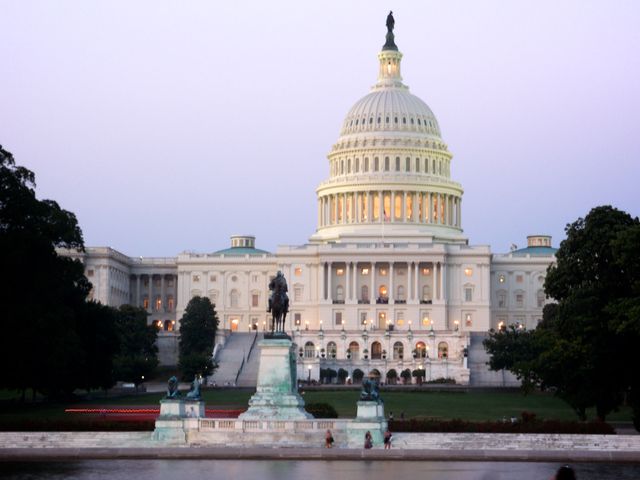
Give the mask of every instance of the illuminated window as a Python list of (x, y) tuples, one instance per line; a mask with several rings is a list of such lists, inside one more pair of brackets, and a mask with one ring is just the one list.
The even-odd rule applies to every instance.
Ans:
[(342, 268), (337, 268), (336, 271), (336, 275), (339, 276), (345, 275), (344, 274), (344, 269)]
[(423, 313), (421, 323), (422, 321), (422, 325), (426, 327), (429, 327), (431, 323), (428, 313)]
[(372, 343), (371, 348), (371, 358), (372, 360), (381, 359), (382, 357), (382, 346), (380, 342), (376, 341)]
[(360, 315), (360, 325), (366, 325), (367, 323), (367, 313), (365, 312), (361, 312)]
[(473, 269), (471, 268), (465, 268), (464, 271), (465, 276), (472, 276), (473, 272)]
[(171, 294), (167, 298), (167, 311), (173, 311), (175, 307), (175, 303), (174, 298)]
[(417, 342), (415, 348), (415, 358), (426, 358), (427, 351), (426, 346), (424, 342)]
[(466, 313), (464, 317), (465, 319), (465, 325), (468, 327), (472, 327), (472, 314), (470, 313)]
[(424, 276), (428, 276), (432, 273), (431, 272), (430, 268), (423, 268), (422, 271), (422, 275)]
[(155, 320), (153, 323), (154, 327), (158, 330), (164, 329), (163, 328), (163, 322), (160, 320)]
[(369, 274), (369, 268), (363, 268), (361, 269), (361, 273), (364, 277), (365, 276)]
[(379, 270), (379, 274), (382, 276), (386, 276), (387, 274), (387, 269), (383, 267), (382, 266)]
[(505, 283), (505, 275), (501, 274), (498, 278), (498, 282), (502, 284), (503, 283)]
[(295, 267), (294, 274), (296, 276), (301, 276), (302, 274), (302, 268), (298, 267), (296, 269)]
[(175, 323), (175, 321), (171, 320), (166, 320), (164, 323), (164, 330), (168, 332), (170, 332), (174, 331)]
[(162, 307), (162, 300), (160, 296), (157, 296), (155, 300), (155, 309), (156, 311), (160, 311)]
[(397, 220), (401, 220), (402, 216), (402, 196), (398, 194), (396, 194), (394, 204), (395, 202), (394, 209), (394, 218)]
[(381, 285), (379, 288), (379, 295), (382, 299), (386, 299), (388, 294), (388, 290), (386, 286), (387, 285)]
[(404, 313), (405, 312), (399, 311), (397, 312), (396, 313), (396, 323), (398, 326), (402, 326), (405, 324)]
[(294, 323), (296, 326), (300, 326), (301, 324), (301, 313), (295, 313), (294, 316)]

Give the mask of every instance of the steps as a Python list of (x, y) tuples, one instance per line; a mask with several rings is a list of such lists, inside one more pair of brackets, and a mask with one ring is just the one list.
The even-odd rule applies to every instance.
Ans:
[[(210, 380), (214, 382), (219, 386), (233, 385), (236, 384), (236, 377), (240, 368), (249, 368), (246, 381), (250, 382), (253, 377), (252, 371), (253, 363), (259, 356), (256, 346), (248, 359), (246, 358), (249, 353), (255, 337), (257, 333), (251, 332), (247, 333), (241, 332), (233, 332), (227, 339), (216, 359), (218, 366)], [(255, 386), (257, 381), (257, 365), (255, 368), (255, 378), (252, 385), (241, 385), (244, 386)], [(238, 378), (238, 387), (240, 384), (240, 378)], [(243, 359), (246, 363), (243, 367)]]

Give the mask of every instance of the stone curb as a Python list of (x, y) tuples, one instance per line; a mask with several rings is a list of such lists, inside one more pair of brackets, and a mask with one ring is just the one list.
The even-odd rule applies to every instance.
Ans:
[(371, 450), (338, 448), (331, 449), (319, 448), (260, 448), (190, 447), (168, 448), (6, 448), (0, 450), (0, 461), (69, 461), (91, 459), (213, 459), (292, 460), (360, 460), (409, 461), (494, 461), (539, 462), (602, 463), (640, 463), (640, 452), (606, 451), (589, 451), (585, 450), (565, 451), (505, 450), (391, 450), (375, 449)]

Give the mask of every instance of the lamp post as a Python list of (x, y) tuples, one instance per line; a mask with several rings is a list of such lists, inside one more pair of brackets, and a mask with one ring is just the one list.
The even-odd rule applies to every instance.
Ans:
[(312, 366), (310, 365), (308, 365), (308, 384), (311, 384), (311, 376)]

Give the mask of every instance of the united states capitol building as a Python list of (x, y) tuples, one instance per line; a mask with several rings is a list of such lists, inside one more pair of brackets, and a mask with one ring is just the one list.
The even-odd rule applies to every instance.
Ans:
[(356, 369), (393, 383), (403, 370), (424, 370), (424, 379), (453, 378), (459, 383), (499, 384), (505, 377), (487, 370), (482, 340), (489, 329), (512, 323), (533, 329), (540, 320), (546, 299), (542, 288), (547, 268), (555, 259), (550, 236), (534, 235), (527, 237), (528, 247), (494, 255), (488, 246), (472, 246), (462, 231), (462, 185), (451, 176), (452, 157), (433, 112), (424, 101), (410, 93), (401, 76), (402, 55), (390, 36), (378, 57), (378, 77), (370, 92), (351, 107), (328, 154), (328, 175), (317, 187), (317, 228), (307, 244), (279, 247), (274, 253), (261, 250), (252, 235), (232, 235), (230, 247), (211, 253), (185, 253), (165, 258), (131, 257), (108, 247), (90, 247), (76, 256), (83, 261), (87, 277), (93, 285), (92, 298), (112, 307), (130, 303), (148, 310), (150, 322), (158, 328), (161, 364), (176, 363), (179, 321), (191, 297), (206, 296), (214, 303), (220, 322), (214, 353), (220, 366), (214, 380), (254, 386), (257, 355), (252, 355), (256, 337), (269, 328), (270, 316), (267, 312), (269, 280), (282, 270), (289, 284), (290, 309), (285, 326), (297, 348), (298, 378), (318, 380), (321, 369), (346, 370), (351, 377)]

